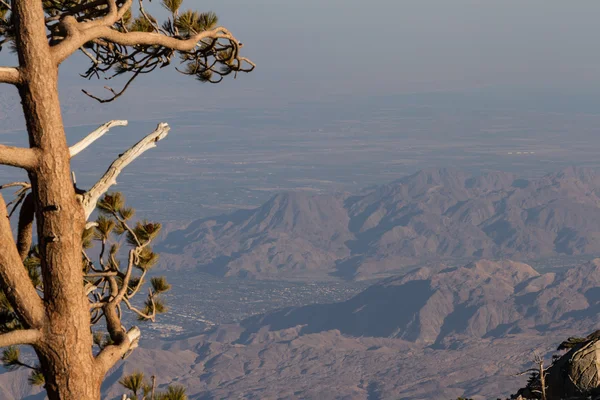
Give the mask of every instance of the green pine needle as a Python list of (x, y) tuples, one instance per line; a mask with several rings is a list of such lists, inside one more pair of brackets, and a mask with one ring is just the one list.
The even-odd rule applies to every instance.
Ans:
[(20, 349), (15, 346), (10, 346), (4, 350), (0, 359), (7, 370), (11, 371), (19, 368), (23, 365), (20, 360)]
[(36, 386), (43, 386), (45, 383), (45, 378), (43, 374), (39, 368), (35, 368), (37, 369), (32, 370), (29, 377), (28, 376), (28, 381), (31, 385)]
[(119, 212), (122, 207), (124, 207), (125, 199), (123, 195), (119, 192), (115, 192), (113, 193), (108, 193), (104, 195), (102, 199), (98, 201), (97, 206), (99, 211), (107, 214), (111, 214)]
[(177, 13), (180, 7), (183, 2), (183, 0), (163, 0), (162, 3), (163, 7), (175, 14)]
[(171, 286), (167, 281), (165, 276), (158, 276), (160, 277), (155, 277), (151, 278), (151, 284), (154, 291), (158, 294), (163, 293), (170, 290)]

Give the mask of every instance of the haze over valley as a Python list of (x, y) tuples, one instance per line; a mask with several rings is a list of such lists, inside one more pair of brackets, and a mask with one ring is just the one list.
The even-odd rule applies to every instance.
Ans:
[[(47, 102), (29, 108), (50, 120), (52, 129), (32, 128), (31, 116), (21, 112), (29, 80), (47, 73), (46, 83), (57, 77), (41, 67), (26, 75), (19, 52), (2, 51), (0, 69), (0, 79), (17, 79), (0, 92), (0, 158), (16, 146), (33, 161), (14, 156), (0, 166), (0, 183), (24, 181), (1, 191), (13, 213), (4, 232), (20, 278), (7, 285), (5, 251), (0, 254), (0, 331), (0, 338), (28, 334), (26, 343), (42, 348), (53, 340), (87, 368), (76, 369), (48, 349), (57, 366), (52, 373), (79, 384), (80, 393), (102, 382), (102, 398), (124, 400), (126, 378), (138, 370), (155, 379), (158, 392), (180, 384), (188, 397), (159, 397), (144, 400), (282, 399), (299, 400), (500, 400), (561, 400), (569, 393), (600, 393), (600, 52), (595, 51), (600, 2), (434, 0), (430, 1), (350, 0), (184, 0), (184, 7), (218, 14), (196, 14), (179, 9), (180, 1), (132, 2), (99, 2), (57, 0), (43, 4), (70, 8), (38, 20), (47, 25), (51, 48), (76, 37), (70, 25), (76, 15), (83, 32), (114, 30), (113, 34), (188, 41), (219, 25), (228, 29), (215, 44), (196, 43), (193, 50), (166, 51), (169, 44), (116, 45), (102, 33), (92, 45), (106, 48), (106, 59), (86, 44), (61, 64), (58, 82), (48, 87), (56, 113), (47, 112)], [(45, 379), (40, 352), (19, 344), (22, 353), (0, 352), (0, 400), (46, 400), (46, 391), (61, 386)], [(118, 176), (106, 196), (92, 197), (89, 190), (115, 160), (161, 124), (162, 133), (144, 144)], [(136, 57), (158, 57), (115, 102), (100, 103), (80, 91), (104, 98), (128, 84), (125, 74), (109, 75), (142, 65)], [(114, 126), (80, 153), (64, 148), (64, 135), (71, 146), (109, 120), (128, 120), (127, 126)], [(0, 6), (0, 39), (7, 50), (15, 33), (10, 5), (22, 0), (2, 0)], [(73, 214), (52, 203), (56, 198), (91, 214), (83, 234), (81, 258)], [(62, 332), (73, 328), (68, 340), (94, 346), (89, 358), (74, 356)], [(45, 329), (23, 322), (17, 296), (31, 300), (32, 315)], [(214, 61), (226, 78), (211, 85), (200, 54)], [(61, 186), (60, 195), (39, 196), (37, 176), (43, 169), (47, 186)], [(119, 16), (111, 26), (96, 27), (93, 19), (105, 12)], [(108, 63), (106, 77), (83, 79), (78, 75)], [(247, 74), (234, 68), (239, 56), (257, 66)], [(70, 297), (78, 308), (52, 309), (55, 300)], [(86, 302), (77, 302), (82, 258)], [(53, 136), (54, 146), (41, 146), (34, 136)], [(142, 400), (142, 388), (130, 389), (130, 400)], [(89, 373), (101, 363), (104, 382)], [(68, 254), (70, 262), (56, 262), (58, 254)], [(176, 74), (169, 65), (194, 76)], [(47, 274), (60, 266), (64, 274)]]

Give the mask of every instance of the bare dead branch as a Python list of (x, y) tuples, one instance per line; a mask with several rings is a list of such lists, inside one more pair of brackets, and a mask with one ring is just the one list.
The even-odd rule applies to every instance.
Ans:
[(128, 121), (124, 120), (112, 120), (100, 126), (95, 130), (88, 135), (83, 139), (69, 148), (70, 156), (73, 157), (85, 149), (94, 142), (105, 134), (112, 128), (118, 126), (127, 126)]
[(530, 374), (539, 370), (535, 368), (531, 368), (524, 371), (511, 375), (512, 376), (516, 377), (526, 375), (526, 374)]
[(41, 338), (41, 334), (39, 330), (35, 329), (26, 329), (24, 330), (16, 330), (2, 334), (0, 336), (0, 347), (5, 347), (19, 345), (33, 345), (37, 343)]
[(542, 355), (536, 351), (535, 353), (534, 351), (534, 362), (537, 364), (538, 368), (538, 372), (540, 381), (541, 391), (541, 400), (547, 400), (546, 389), (546, 379), (545, 381), (546, 375), (546, 370), (544, 367), (544, 360)]
[(0, 67), (0, 83), (5, 83), (10, 84), (17, 85), (21, 83), (21, 73), (17, 67)]
[(116, 184), (116, 179), (123, 169), (147, 150), (156, 147), (156, 143), (167, 136), (170, 129), (167, 123), (159, 123), (155, 131), (148, 135), (124, 153), (119, 156), (110, 166), (101, 179), (87, 192), (83, 195), (82, 202), (85, 212), (86, 218), (88, 218), (94, 210), (99, 199), (112, 185)]
[(14, 187), (19, 186), (23, 187), (21, 188), (23, 189), (27, 189), (31, 188), (31, 184), (28, 182), (12, 182), (2, 185), (0, 185), (0, 190), (2, 189)]
[(37, 149), (16, 147), (0, 145), (0, 164), (23, 168), (27, 170), (31, 170), (38, 164), (39, 158)]
[(39, 327), (45, 319), (45, 313), (43, 304), (41, 299), (33, 285), (18, 253), (12, 234), (6, 208), (3, 197), (0, 194), (0, 286), (4, 291), (7, 298), (22, 322), (28, 327)]
[(94, 227), (98, 226), (98, 223), (94, 221), (91, 221), (86, 223), (85, 228), (86, 230), (91, 228)]

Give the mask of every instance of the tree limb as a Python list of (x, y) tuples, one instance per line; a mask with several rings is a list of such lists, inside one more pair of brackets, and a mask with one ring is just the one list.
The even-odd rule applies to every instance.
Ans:
[(125, 335), (125, 340), (118, 344), (106, 346), (96, 357), (95, 362), (100, 372), (100, 376), (103, 376), (119, 359), (124, 358), (127, 354), (138, 346), (138, 342), (141, 335), (140, 329), (134, 326)]
[(131, 276), (133, 268), (133, 261), (136, 256), (136, 249), (130, 249), (129, 256), (128, 267), (124, 277), (122, 279), (122, 285), (115, 297), (109, 303), (113, 305), (118, 305), (123, 299), (126, 294)]
[(226, 39), (241, 46), (235, 37), (225, 27), (219, 27), (209, 30), (201, 32), (187, 39), (181, 39), (154, 32), (120, 32), (107, 26), (95, 26), (85, 29), (81, 29), (80, 24), (72, 16), (68, 16), (63, 19), (62, 23), (67, 33), (67, 38), (51, 48), (54, 60), (57, 64), (61, 63), (83, 45), (91, 41), (98, 39), (102, 39), (123, 46), (160, 46), (174, 50), (181, 51), (191, 51), (197, 46), (199, 42), (205, 39)]
[(118, 6), (116, 0), (106, 0), (105, 2), (108, 7), (108, 13), (102, 17), (89, 21), (79, 23), (79, 27), (84, 29), (99, 26), (105, 26), (110, 27), (123, 17), (130, 8), (132, 4), (132, 0), (126, 0), (120, 8)]
[(34, 215), (35, 211), (33, 193), (30, 193), (26, 195), (19, 213), (17, 241), (17, 247), (21, 260), (24, 261), (27, 257), (31, 248), (32, 240)]
[(0, 164), (23, 168), (27, 170), (31, 170), (38, 164), (39, 158), (37, 149), (29, 148), (24, 148), (0, 145)]
[(132, 306), (128, 299), (124, 298), (123, 300), (130, 311), (131, 311), (137, 314), (140, 318), (154, 322), (155, 322), (156, 313), (156, 309), (155, 304), (153, 297), (149, 297), (152, 304), (152, 312), (151, 314), (147, 314)]
[(97, 96), (93, 95), (89, 92), (83, 89), (82, 88), (82, 92), (89, 97), (101, 103), (106, 103), (111, 102), (122, 96), (131, 84), (138, 76), (142, 72), (139, 70), (130, 77), (122, 89), (118, 93), (113, 89), (106, 86), (104, 87), (114, 95), (111, 97), (105, 98), (101, 98)]
[(17, 85), (21, 83), (21, 75), (19, 69), (15, 67), (0, 67), (0, 83), (6, 83), (10, 84)]
[(45, 313), (43, 303), (40, 297), (35, 289), (23, 264), (20, 257), (12, 235), (5, 203), (3, 198), (0, 194), (0, 286), (5, 291), (6, 296), (19, 318), (26, 327), (39, 327), (43, 322), (45, 318)]
[(22, 189), (20, 190), (32, 188), (31, 187), (31, 184), (28, 182), (20, 181), (16, 181), (18, 182), (13, 182), (1, 185), (0, 186), (0, 190), (3, 189), (12, 187), (21, 186)]
[(16, 330), (5, 333), (0, 335), (0, 347), (5, 347), (19, 345), (32, 345), (38, 342), (41, 337), (40, 331), (36, 329), (28, 329), (24, 330)]
[(101, 137), (106, 133), (112, 128), (116, 126), (127, 126), (128, 121), (124, 120), (112, 120), (100, 126), (95, 130), (88, 135), (83, 139), (69, 148), (70, 156), (73, 157), (85, 149), (95, 141)]
[(87, 192), (83, 196), (82, 203), (85, 213), (87, 219), (95, 208), (98, 200), (112, 185), (116, 184), (116, 179), (123, 169), (147, 150), (156, 147), (156, 143), (167, 136), (170, 129), (167, 123), (159, 123), (155, 131), (148, 135), (124, 153), (119, 156), (110, 166), (101, 179)]

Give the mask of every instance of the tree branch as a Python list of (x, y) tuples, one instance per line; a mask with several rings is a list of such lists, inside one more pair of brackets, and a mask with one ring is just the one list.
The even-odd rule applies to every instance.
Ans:
[(31, 248), (32, 240), (34, 215), (35, 211), (33, 196), (33, 192), (26, 195), (19, 213), (17, 241), (17, 247), (21, 260), (24, 261), (27, 257)]
[(130, 249), (129, 256), (128, 267), (124, 277), (122, 279), (122, 285), (115, 297), (108, 304), (118, 305), (123, 299), (126, 294), (131, 276), (133, 268), (134, 259), (136, 256), (136, 249)]
[(21, 186), (22, 189), (19, 190), (25, 190), (31, 188), (31, 184), (28, 182), (20, 181), (16, 181), (18, 182), (13, 182), (1, 185), (0, 186), (0, 190), (3, 189), (19, 186)]
[(17, 85), (21, 83), (21, 75), (19, 69), (15, 67), (0, 67), (0, 83), (6, 83), (10, 84)]
[(131, 311), (137, 314), (140, 318), (154, 322), (155, 322), (156, 313), (156, 309), (155, 304), (153, 297), (149, 297), (152, 304), (152, 312), (151, 314), (147, 314), (132, 306), (128, 299), (124, 298), (123, 300), (130, 311)]
[(123, 169), (147, 150), (156, 147), (156, 143), (167, 136), (170, 129), (167, 123), (159, 123), (155, 131), (148, 135), (124, 153), (119, 156), (110, 166), (101, 179), (87, 192), (83, 196), (82, 202), (85, 212), (86, 218), (89, 217), (95, 208), (98, 200), (112, 185), (116, 184), (116, 179)]
[(99, 26), (105, 26), (110, 27), (123, 17), (130, 8), (132, 4), (132, 0), (126, 0), (120, 8), (118, 6), (116, 0), (106, 0), (105, 2), (108, 7), (108, 13), (104, 16), (100, 18), (90, 21), (79, 23), (79, 27), (84, 29)]
[[(85, 29), (81, 29), (80, 23), (77, 22), (75, 18), (68, 16), (63, 19), (62, 23), (67, 33), (67, 38), (51, 48), (54, 60), (57, 64), (61, 63), (83, 45), (91, 41), (98, 39), (103, 39), (116, 44), (124, 46), (160, 46), (174, 50), (181, 51), (191, 51), (197, 46), (199, 42), (205, 39), (227, 39), (241, 47), (241, 45), (233, 35), (224, 27), (219, 27), (209, 30), (201, 32), (187, 39), (181, 39), (154, 32), (120, 32), (107, 26), (95, 26)], [(246, 61), (253, 66), (252, 63), (244, 59)]]
[(106, 346), (96, 357), (95, 362), (102, 376), (120, 359), (125, 357), (129, 352), (133, 350), (138, 346), (138, 342), (141, 335), (140, 329), (134, 326), (125, 335), (125, 340), (118, 344)]
[(38, 342), (41, 337), (40, 331), (36, 329), (28, 329), (24, 330), (16, 330), (6, 333), (0, 335), (0, 347), (5, 347), (19, 345), (32, 345)]
[(0, 286), (5, 291), (6, 296), (22, 323), (27, 327), (39, 327), (43, 322), (45, 318), (45, 313), (43, 304), (41, 299), (34, 287), (25, 268), (24, 267), (16, 247), (10, 226), (5, 203), (3, 198), (0, 194)]
[(38, 151), (32, 148), (24, 148), (0, 145), (0, 164), (23, 168), (27, 170), (30, 170), (37, 166), (39, 160)]
[(85, 149), (95, 141), (101, 137), (106, 133), (112, 128), (116, 126), (127, 126), (128, 121), (124, 120), (112, 120), (100, 126), (95, 130), (88, 135), (83, 139), (69, 148), (70, 156), (73, 157)]

